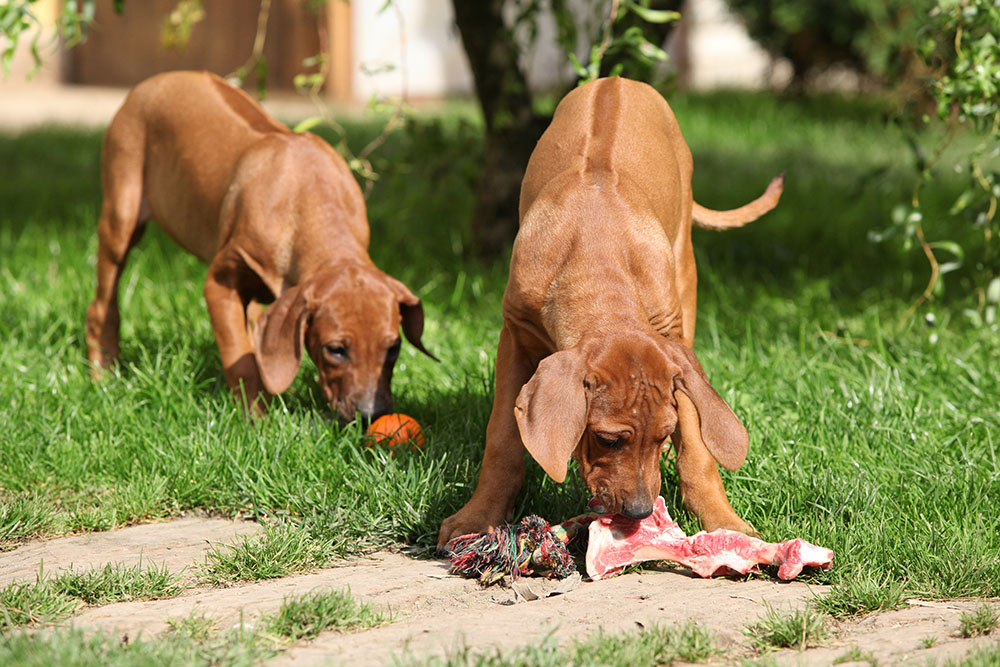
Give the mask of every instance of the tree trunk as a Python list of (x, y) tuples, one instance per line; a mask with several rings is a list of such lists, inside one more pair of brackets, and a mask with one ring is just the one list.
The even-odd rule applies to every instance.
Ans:
[(486, 126), (484, 166), (478, 188), (472, 227), (475, 252), (481, 256), (493, 256), (502, 252), (512, 241), (517, 232), (520, 185), (530, 154), (548, 122), (533, 112), (531, 93), (518, 61), (519, 47), (502, 15), (503, 0), (453, 0), (456, 21), (473, 74), (477, 96), (481, 106)]

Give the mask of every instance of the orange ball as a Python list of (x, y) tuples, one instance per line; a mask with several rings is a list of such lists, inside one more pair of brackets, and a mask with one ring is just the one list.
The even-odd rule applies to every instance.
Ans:
[(415, 450), (424, 444), (424, 440), (419, 423), (410, 416), (399, 413), (394, 413), (383, 416), (372, 422), (366, 430), (365, 435), (370, 437), (377, 443), (387, 447), (394, 447), (400, 444), (410, 442)]

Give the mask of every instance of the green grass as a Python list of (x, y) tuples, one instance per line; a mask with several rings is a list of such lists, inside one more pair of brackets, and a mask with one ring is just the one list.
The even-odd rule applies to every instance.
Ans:
[(13, 628), (29, 625), (40, 625), (61, 620), (70, 616), (80, 608), (82, 602), (57, 590), (52, 585), (41, 582), (16, 582), (0, 589), (0, 631), (6, 632)]
[(168, 620), (170, 631), (152, 639), (139, 636), (130, 640), (102, 633), (70, 628), (40, 631), (36, 633), (14, 632), (0, 634), (0, 665), (73, 665), (79, 667), (158, 665), (216, 665), (243, 666), (258, 665), (289, 645), (289, 641), (312, 638), (325, 630), (333, 628), (345, 632), (373, 627), (390, 621), (390, 616), (368, 604), (355, 602), (347, 591), (316, 591), (302, 596), (287, 598), (274, 614), (264, 615), (254, 626), (240, 626), (226, 631), (218, 631), (214, 620), (198, 612)]
[(267, 618), (263, 625), (266, 632), (294, 641), (314, 638), (322, 632), (329, 629), (335, 629), (343, 632), (362, 629), (368, 629), (391, 621), (390, 616), (378, 610), (372, 605), (355, 601), (350, 595), (349, 591), (316, 591), (302, 596), (286, 599), (275, 614)]
[(170, 631), (176, 635), (197, 641), (207, 639), (213, 635), (216, 631), (216, 623), (214, 620), (203, 613), (196, 610), (191, 612), (188, 616), (177, 618), (168, 618), (167, 621)]
[[(205, 268), (153, 226), (132, 254), (122, 280), (122, 364), (105, 383), (91, 383), (85, 361), (83, 317), (93, 294), (100, 134), (48, 129), (0, 139), (0, 377), (0, 549), (33, 536), (109, 528), (195, 509), (228, 515), (248, 514), (298, 525), (315, 549), (261, 552), (271, 563), (248, 564), (219, 577), (256, 577), (283, 558), (308, 568), (327, 559), (402, 544), (430, 551), (441, 521), (468, 500), (476, 481), (490, 405), (506, 258), (483, 264), (466, 258), (478, 158), (482, 150), (478, 121), (447, 115), (424, 119), (393, 135), (374, 159), (379, 178), (368, 201), (374, 261), (410, 286), (426, 303), (425, 344), (443, 359), (436, 365), (405, 344), (393, 378), (396, 409), (419, 419), (427, 441), (422, 450), (395, 452), (359, 446), (360, 429), (334, 422), (317, 389), (311, 361), (263, 422), (249, 423), (230, 401), (202, 297)], [(771, 540), (799, 536), (835, 550), (834, 569), (803, 575), (807, 581), (839, 586), (828, 612), (847, 615), (896, 606), (906, 597), (1000, 596), (1000, 405), (999, 327), (971, 327), (963, 311), (975, 302), (975, 253), (969, 251), (966, 267), (949, 275), (945, 293), (920, 311), (935, 313), (933, 328), (917, 317), (898, 330), (896, 324), (922, 290), (929, 272), (920, 254), (868, 241), (913, 187), (905, 141), (870, 104), (833, 99), (789, 101), (756, 94), (674, 96), (671, 100), (696, 161), (694, 191), (700, 203), (717, 209), (740, 204), (760, 193), (771, 174), (788, 173), (779, 209), (744, 229), (724, 233), (694, 232), (700, 283), (697, 353), (720, 394), (746, 423), (752, 441), (746, 466), (723, 475), (734, 508)], [(558, 520), (581, 512), (588, 495), (575, 475), (556, 485), (532, 463), (514, 512)], [(971, 230), (944, 217), (961, 185), (943, 164), (941, 177), (923, 188), (930, 237), (969, 241)], [(664, 497), (685, 530), (697, 527), (682, 509), (673, 467), (665, 464)], [(378, 130), (369, 124), (348, 127), (356, 147)]]
[(162, 638), (153, 640), (141, 638), (129, 641), (100, 632), (94, 633), (79, 629), (64, 629), (33, 634), (21, 633), (0, 637), (0, 664), (28, 667), (48, 667), (52, 665), (72, 665), (76, 667), (150, 667), (158, 665), (184, 666), (207, 665), (225, 665), (233, 667), (248, 667), (260, 664), (278, 651), (256, 633), (240, 630), (212, 634), (208, 638), (195, 639), (182, 633), (171, 633)]
[(988, 604), (984, 603), (976, 608), (973, 612), (963, 612), (960, 616), (960, 632), (963, 637), (973, 637), (990, 634), (997, 628), (1000, 621), (1000, 612)]
[(870, 569), (856, 567), (853, 572), (843, 573), (838, 577), (839, 585), (826, 594), (813, 598), (812, 603), (816, 610), (840, 618), (857, 616), (880, 611), (896, 609), (906, 606), (907, 588), (908, 580), (892, 578), (888, 573), (875, 573)]
[(242, 581), (255, 581), (275, 578), (320, 567), (328, 561), (330, 551), (329, 544), (310, 538), (306, 530), (285, 524), (268, 526), (261, 532), (252, 536), (240, 538), (238, 543), (230, 545), (212, 545), (200, 570), (200, 579), (208, 584), (227, 585)]
[(864, 651), (855, 645), (833, 660), (832, 664), (835, 665), (846, 663), (866, 663), (872, 667), (877, 667), (878, 663), (872, 654)]
[(960, 659), (948, 660), (945, 664), (946, 667), (994, 667), (1000, 663), (1000, 643), (991, 646), (983, 647), (977, 649), (968, 655)]
[(183, 588), (177, 575), (172, 574), (165, 565), (149, 565), (144, 568), (141, 563), (131, 566), (114, 563), (110, 563), (102, 567), (80, 572), (69, 570), (62, 572), (48, 583), (58, 592), (93, 606), (143, 599), (150, 600), (174, 597), (180, 594)]
[(566, 665), (581, 667), (612, 665), (623, 667), (637, 667), (649, 665), (670, 665), (677, 662), (696, 663), (708, 661), (724, 653), (710, 633), (692, 620), (685, 624), (673, 626), (655, 625), (636, 631), (612, 633), (599, 632), (595, 637), (577, 641), (562, 649), (551, 634), (539, 644), (508, 651), (477, 651), (466, 647), (440, 658), (402, 660), (402, 664), (456, 667), (562, 667)]
[(20, 539), (47, 532), (52, 524), (52, 510), (46, 500), (33, 495), (23, 494), (7, 498), (0, 498), (0, 552), (13, 547)]
[(766, 614), (762, 619), (744, 629), (744, 633), (762, 650), (769, 650), (775, 648), (795, 648), (801, 651), (809, 647), (817, 645), (828, 636), (827, 616), (808, 606), (803, 609), (782, 613), (767, 604)]
[(79, 572), (69, 569), (50, 577), (40, 571), (36, 581), (14, 582), (0, 589), (0, 631), (26, 625), (39, 625), (60, 621), (70, 616), (85, 605), (96, 606), (135, 600), (153, 600), (178, 596), (184, 590), (178, 576), (169, 572), (165, 566), (135, 564), (131, 566), (116, 563)]

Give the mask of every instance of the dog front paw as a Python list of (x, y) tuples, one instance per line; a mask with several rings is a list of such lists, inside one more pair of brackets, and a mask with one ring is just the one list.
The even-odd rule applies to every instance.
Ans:
[(445, 520), (440, 528), (437, 546), (437, 555), (446, 556), (450, 553), (447, 547), (448, 543), (455, 538), (471, 534), (477, 534), (491, 532), (499, 525), (503, 524), (503, 518), (502, 514), (472, 509), (467, 504), (463, 509)]

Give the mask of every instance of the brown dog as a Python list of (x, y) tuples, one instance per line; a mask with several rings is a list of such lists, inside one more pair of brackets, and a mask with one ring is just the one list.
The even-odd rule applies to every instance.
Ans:
[(456, 536), (490, 530), (511, 518), (513, 503), (523, 481), (525, 448), (555, 481), (564, 481), (570, 456), (575, 457), (586, 485), (607, 510), (638, 519), (649, 516), (661, 485), (659, 462), (665, 440), (670, 437), (677, 452), (676, 464), (685, 506), (699, 517), (705, 529), (752, 530), (730, 507), (715, 461), (732, 470), (743, 464), (749, 441), (744, 427), (710, 384), (692, 349), (695, 327), (697, 275), (690, 235), (692, 219), (701, 226), (720, 230), (745, 224), (776, 206), (784, 179), (776, 177), (760, 199), (733, 211), (710, 211), (693, 203), (691, 190), (692, 158), (673, 113), (660, 94), (645, 84), (612, 77), (584, 85), (565, 96), (531, 157), (521, 191), (519, 232), (514, 245), (497, 357), (495, 398), (486, 436), (486, 448), (478, 485), (468, 504), (441, 525), (439, 548)]
[[(304, 346), (317, 366), (323, 395), (343, 419), (352, 420), (358, 411), (367, 420), (392, 411), (391, 376), (400, 347), (400, 322), (407, 340), (430, 357), (421, 342), (424, 318), (421, 302), (406, 286), (379, 270), (368, 256), (369, 232), (362, 193), (342, 158), (324, 141), (312, 135), (292, 133), (243, 92), (208, 72), (173, 72), (152, 77), (135, 87), (115, 116), (104, 138), (102, 170), (104, 199), (98, 230), (97, 292), (87, 314), (88, 353), (95, 377), (119, 356), (118, 284), (129, 249), (137, 243), (151, 217), (182, 247), (209, 265), (204, 293), (228, 384), (238, 398), (261, 411), (264, 392), (282, 393), (296, 377)], [(247, 306), (251, 326), (261, 303), (275, 301), (248, 332)]]

